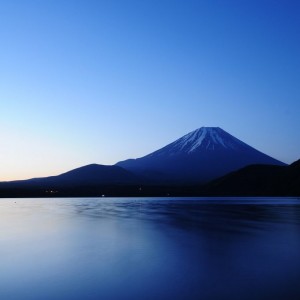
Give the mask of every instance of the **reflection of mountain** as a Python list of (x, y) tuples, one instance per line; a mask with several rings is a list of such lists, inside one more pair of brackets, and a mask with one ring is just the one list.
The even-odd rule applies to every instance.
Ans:
[(244, 143), (218, 127), (202, 127), (182, 137), (170, 144), (150, 154), (140, 158), (127, 160), (117, 163), (117, 165), (137, 174), (145, 176), (154, 182), (175, 183), (193, 183), (206, 182), (248, 165), (257, 164), (284, 165), (283, 163), (264, 154)]

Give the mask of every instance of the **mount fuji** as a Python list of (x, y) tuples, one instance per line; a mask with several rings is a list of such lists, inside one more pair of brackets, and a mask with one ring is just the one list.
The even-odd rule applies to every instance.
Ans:
[(160, 149), (143, 157), (135, 159), (130, 159), (116, 163), (116, 165), (134, 173), (140, 175), (157, 183), (174, 183), (179, 184), (204, 183), (228, 173), (252, 164), (263, 164), (284, 166), (285, 164), (255, 149), (231, 135), (219, 127), (202, 127), (189, 133)]

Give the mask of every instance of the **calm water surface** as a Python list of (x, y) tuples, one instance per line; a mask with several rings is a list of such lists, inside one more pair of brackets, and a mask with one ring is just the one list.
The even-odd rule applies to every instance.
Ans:
[(0, 299), (6, 300), (53, 299), (169, 299), (278, 299), (287, 300), (300, 299), (300, 200), (291, 198), (234, 198), (199, 199), (119, 198), (90, 198), (62, 199), (0, 199)]

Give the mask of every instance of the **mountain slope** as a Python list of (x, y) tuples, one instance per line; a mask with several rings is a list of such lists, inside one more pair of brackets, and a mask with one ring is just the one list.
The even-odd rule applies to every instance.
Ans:
[(285, 165), (283, 163), (249, 146), (218, 127), (202, 127), (182, 137), (170, 144), (146, 156), (136, 159), (131, 159), (119, 162), (116, 165), (140, 175), (146, 176), (154, 182), (161, 183), (187, 183), (206, 182), (248, 165), (253, 164)]
[(233, 196), (300, 196), (300, 160), (299, 160), (288, 166), (260, 165), (251, 165), (226, 175), (213, 181), (201, 188), (201, 193), (208, 195)]
[(140, 180), (137, 176), (126, 170), (120, 167), (116, 166), (110, 166), (94, 164), (81, 167), (56, 176), (47, 177), (16, 181), (6, 182), (0, 182), (0, 188), (25, 188), (30, 187), (49, 188), (53, 188), (73, 186), (90, 186), (110, 184), (131, 184), (139, 182)]

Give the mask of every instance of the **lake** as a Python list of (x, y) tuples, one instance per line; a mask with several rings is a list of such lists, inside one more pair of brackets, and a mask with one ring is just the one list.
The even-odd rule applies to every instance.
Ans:
[(295, 198), (116, 198), (46, 198), (42, 199), (0, 199), (0, 299), (6, 300), (89, 299), (238, 299), (278, 299), (287, 300), (300, 299), (300, 200)]

